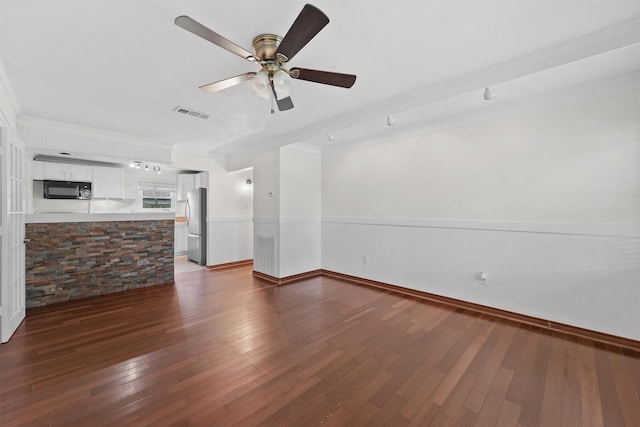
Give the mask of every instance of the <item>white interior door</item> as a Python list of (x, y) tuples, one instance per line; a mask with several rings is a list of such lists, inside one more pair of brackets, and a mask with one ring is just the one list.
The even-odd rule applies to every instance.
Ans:
[(25, 317), (25, 246), (24, 242), (25, 234), (25, 162), (24, 145), (13, 132), (6, 128), (0, 128), (0, 191), (1, 195), (0, 204), (0, 273), (1, 278), (0, 307), (0, 337), (2, 342), (7, 342)]

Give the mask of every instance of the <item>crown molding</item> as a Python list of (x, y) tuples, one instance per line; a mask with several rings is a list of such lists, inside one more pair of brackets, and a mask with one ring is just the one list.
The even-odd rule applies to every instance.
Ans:
[(26, 115), (21, 115), (18, 120), (18, 128), (31, 129), (87, 138), (135, 145), (164, 150), (171, 150), (171, 146), (141, 137), (134, 135), (127, 134), (103, 129), (88, 127), (80, 125), (52, 120)]
[(125, 160), (127, 162), (134, 160), (167, 164), (172, 164), (172, 147), (165, 145), (151, 142), (133, 136), (110, 131), (48, 120), (29, 116), (21, 116), (18, 120), (19, 135), (29, 150), (59, 151), (63, 150), (71, 153), (75, 156), (96, 156), (104, 158)]

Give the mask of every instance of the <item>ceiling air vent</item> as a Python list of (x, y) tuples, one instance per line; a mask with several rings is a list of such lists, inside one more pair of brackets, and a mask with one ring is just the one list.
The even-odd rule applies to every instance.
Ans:
[(210, 115), (209, 115), (205, 113), (194, 110), (179, 106), (177, 106), (172, 110), (177, 113), (186, 115), (203, 119), (205, 120), (210, 118)]

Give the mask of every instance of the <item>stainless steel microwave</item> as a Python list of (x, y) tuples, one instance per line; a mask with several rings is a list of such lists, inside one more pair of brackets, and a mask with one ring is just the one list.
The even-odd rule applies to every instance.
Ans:
[(43, 183), (43, 195), (45, 199), (64, 199), (87, 200), (92, 199), (92, 191), (91, 182), (58, 181), (46, 180)]

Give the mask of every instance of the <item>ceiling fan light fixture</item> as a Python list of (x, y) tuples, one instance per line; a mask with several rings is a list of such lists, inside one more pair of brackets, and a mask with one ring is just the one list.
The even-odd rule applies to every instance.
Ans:
[(252, 80), (252, 86), (256, 94), (261, 97), (265, 99), (269, 99), (269, 77), (267, 72), (262, 68), (255, 76)]
[(290, 96), (290, 84), (287, 73), (281, 70), (277, 70), (273, 75), (273, 82), (277, 100), (281, 100)]

